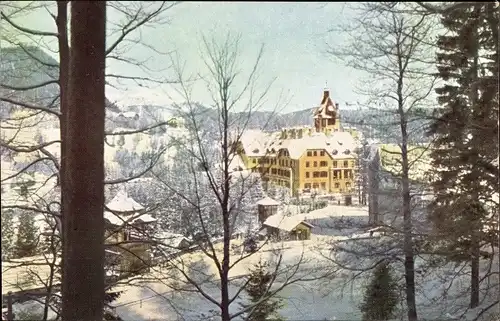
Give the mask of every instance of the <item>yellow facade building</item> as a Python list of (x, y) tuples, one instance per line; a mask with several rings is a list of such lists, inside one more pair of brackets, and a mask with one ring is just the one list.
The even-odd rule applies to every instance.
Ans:
[(276, 185), (290, 188), (294, 195), (306, 194), (312, 192), (323, 194), (350, 194), (354, 192), (357, 172), (357, 160), (356, 151), (359, 144), (350, 132), (343, 131), (340, 123), (339, 106), (333, 102), (329, 95), (329, 91), (325, 90), (320, 106), (315, 109), (312, 116), (314, 127), (287, 128), (280, 131), (271, 133), (258, 130), (247, 130), (241, 137), (237, 145), (237, 151), (246, 167), (254, 172), (259, 172), (265, 185)]

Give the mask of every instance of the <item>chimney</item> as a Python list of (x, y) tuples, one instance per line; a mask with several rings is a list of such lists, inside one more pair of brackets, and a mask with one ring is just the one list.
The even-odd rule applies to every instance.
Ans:
[(335, 103), (335, 106), (338, 111), (339, 108), (339, 103)]

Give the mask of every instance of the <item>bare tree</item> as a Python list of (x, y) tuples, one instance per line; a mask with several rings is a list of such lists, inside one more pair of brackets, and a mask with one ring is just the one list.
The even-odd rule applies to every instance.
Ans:
[[(64, 216), (66, 200), (64, 182), (67, 155), (66, 144), (60, 142), (67, 138), (67, 87), (69, 70), (68, 17), (68, 1), (36, 3), (3, 2), (0, 22), (4, 31), (1, 36), (2, 46), (8, 44), (2, 51), (0, 62), (2, 68), (0, 84), (0, 103), (2, 107), (2, 159), (6, 161), (5, 166), (14, 164), (15, 172), (7, 177), (3, 175), (5, 168), (2, 163), (2, 184), (8, 184), (26, 172), (43, 172), (46, 176), (37, 182), (37, 192), (31, 191), (28, 204), (2, 202), (2, 208), (18, 211), (23, 209), (31, 212), (35, 215), (44, 215), (49, 227), (44, 234), (53, 231), (52, 236), (42, 235), (55, 245), (49, 247), (51, 254), (47, 256), (46, 264), (52, 271), (48, 280), (40, 275), (48, 294), (45, 299), (45, 311), (43, 320), (47, 319), (47, 311), (51, 309), (57, 311), (58, 300), (54, 301), (53, 296), (60, 296), (56, 293), (59, 285), (61, 248), (60, 244), (61, 230), (61, 220)], [(107, 84), (115, 87), (130, 84), (146, 86), (170, 81), (164, 75), (154, 75), (147, 61), (136, 60), (127, 53), (132, 46), (141, 46), (159, 56), (161, 52), (141, 38), (140, 29), (152, 25), (169, 23), (165, 13), (178, 2), (165, 2), (153, 3), (143, 2), (133, 3), (107, 2), (108, 11), (118, 17), (108, 24), (106, 56), (107, 61), (116, 61), (133, 66), (143, 74), (106, 74)], [(117, 185), (143, 176), (162, 159), (162, 155), (168, 147), (163, 145), (158, 147), (138, 166), (120, 177), (110, 177), (105, 181), (106, 185)], [(51, 15), (55, 23), (55, 30), (36, 30), (25, 27), (19, 19), (30, 13)], [(106, 134), (111, 138), (118, 136), (137, 135), (169, 125), (169, 120), (159, 119), (143, 126), (117, 130), (107, 130)], [(60, 133), (59, 138), (47, 134), (52, 126), (59, 127)], [(55, 192), (50, 200), (46, 199), (46, 190), (43, 186), (51, 187)], [(35, 130), (44, 132), (33, 139), (29, 138)], [(110, 110), (116, 106), (107, 101), (105, 106)], [(58, 59), (52, 59), (46, 52), (57, 54)]]
[(422, 40), (432, 35), (432, 26), (426, 16), (414, 16), (403, 12), (406, 4), (396, 3), (379, 3), (377, 4), (361, 4), (352, 8), (358, 16), (341, 30), (348, 37), (347, 46), (332, 46), (330, 52), (351, 67), (361, 71), (367, 76), (367, 80), (358, 88), (358, 92), (367, 98), (367, 105), (376, 109), (377, 113), (384, 116), (392, 126), (397, 125), (399, 129), (396, 139), (400, 151), (392, 151), (400, 168), (397, 177), (401, 184), (398, 189), (401, 206), (399, 215), (403, 220), (403, 249), (406, 291), (407, 314), (409, 320), (417, 320), (415, 273), (414, 227), (412, 213), (411, 171), (412, 161), (410, 157), (411, 149), (411, 137), (410, 126), (416, 117), (420, 117), (419, 112), (429, 106), (428, 102), (433, 88), (434, 79), (430, 74), (432, 70), (432, 52)]
[[(220, 316), (222, 320), (228, 321), (251, 312), (259, 303), (267, 300), (290, 284), (316, 279), (324, 275), (306, 263), (310, 261), (303, 252), (291, 263), (285, 261), (284, 254), (275, 243), (270, 260), (272, 265), (273, 277), (265, 294), (259, 301), (233, 313), (230, 307), (240, 300), (249, 278), (241, 277), (238, 271), (251, 257), (261, 255), (257, 253), (248, 253), (243, 250), (238, 254), (234, 253), (234, 247), (241, 244), (234, 240), (238, 227), (244, 234), (243, 238), (257, 238), (258, 226), (253, 225), (248, 218), (257, 213), (245, 210), (244, 199), (259, 181), (252, 178), (255, 174), (247, 177), (244, 172), (234, 171), (232, 161), (237, 155), (236, 144), (246, 128), (250, 115), (264, 104), (264, 98), (270, 87), (265, 87), (261, 94), (257, 92), (257, 78), (262, 51), (258, 54), (256, 62), (250, 70), (238, 70), (239, 38), (229, 35), (222, 41), (203, 38), (203, 59), (208, 73), (197, 76), (205, 83), (207, 92), (212, 96), (212, 106), (208, 110), (195, 103), (192, 94), (193, 84), (186, 81), (180, 64), (176, 64), (179, 78), (180, 92), (187, 102), (178, 106), (178, 112), (186, 118), (190, 132), (186, 140), (181, 143), (185, 185), (175, 185), (158, 172), (154, 171), (156, 177), (162, 184), (164, 188), (170, 191), (183, 201), (186, 218), (186, 233), (194, 239), (198, 250), (202, 252), (202, 258), (189, 254), (170, 256), (166, 262), (166, 268), (177, 276), (175, 284), (171, 282), (172, 277), (158, 272), (156, 279), (176, 291), (199, 294), (217, 309), (216, 315)], [(207, 130), (203, 123), (208, 121), (208, 111), (215, 115), (214, 123), (215, 127)], [(273, 249), (273, 245), (268, 237), (257, 247), (256, 252), (266, 247)], [(247, 78), (241, 79), (240, 75), (245, 73)], [(215, 271), (210, 270), (209, 266), (215, 266)], [(214, 289), (218, 289), (218, 293), (214, 293)], [(237, 113), (238, 109), (244, 112)]]

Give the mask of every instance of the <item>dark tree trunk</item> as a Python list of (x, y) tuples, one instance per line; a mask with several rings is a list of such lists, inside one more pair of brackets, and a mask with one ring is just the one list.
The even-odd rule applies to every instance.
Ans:
[(479, 297), (480, 297), (479, 293), (480, 283), (479, 285), (480, 274), (479, 276), (480, 246), (477, 237), (473, 237), (472, 243), (471, 264), (471, 277), (470, 281), (471, 283), (470, 304), (470, 308), (475, 308), (479, 306)]
[(411, 206), (411, 201), (409, 175), (408, 144), (407, 119), (403, 108), (402, 81), (400, 81), (398, 88), (398, 93), (400, 98), (399, 105), (400, 122), (402, 138), (401, 149), (402, 173), (402, 189), (403, 211), (403, 225), (404, 235), (403, 250), (405, 258), (404, 262), (405, 272), (407, 311), (408, 321), (417, 321), (418, 319), (416, 306), (415, 269), (413, 242), (413, 230)]
[(224, 181), (222, 206), (223, 224), (223, 260), (221, 268), (221, 315), (222, 321), (230, 321), (229, 304), (230, 306), (229, 297), (229, 281), (228, 277), (230, 262), (230, 245), (231, 233), (229, 204), (230, 188), (231, 177), (229, 171), (230, 155), (228, 147), (229, 120), (228, 103), (227, 104), (228, 99), (224, 94), (223, 101), (223, 126), (224, 130), (223, 135), (223, 151), (224, 171), (223, 175)]
[(63, 230), (66, 249), (64, 264), (62, 292), (62, 321), (80, 320), (91, 321), (103, 320), (104, 292), (104, 223), (103, 214), (104, 192), (104, 148), (105, 84), (104, 80), (106, 7), (106, 1), (74, 1), (71, 6), (71, 39), (68, 92), (67, 137), (65, 144), (67, 149), (66, 188), (68, 197), (65, 210), (65, 226)]

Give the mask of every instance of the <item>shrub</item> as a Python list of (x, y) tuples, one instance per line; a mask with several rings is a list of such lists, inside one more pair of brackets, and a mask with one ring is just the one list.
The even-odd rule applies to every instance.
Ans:
[(363, 302), (360, 308), (363, 314), (363, 320), (367, 321), (376, 320), (389, 320), (393, 315), (398, 302), (398, 294), (397, 285), (393, 278), (391, 269), (388, 263), (385, 262), (378, 265), (373, 272), (372, 278), (365, 291)]

